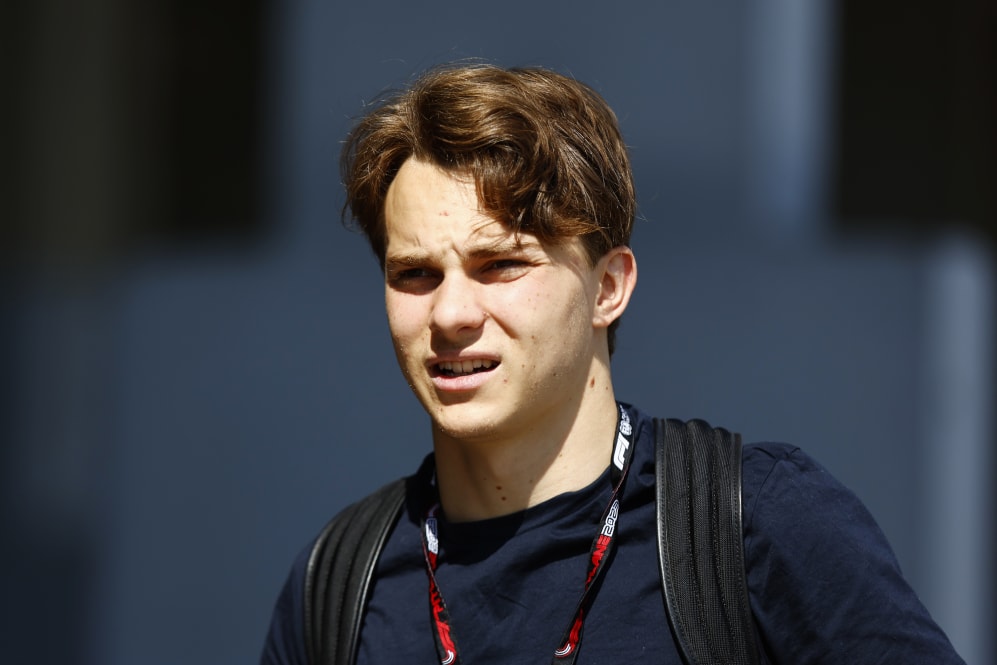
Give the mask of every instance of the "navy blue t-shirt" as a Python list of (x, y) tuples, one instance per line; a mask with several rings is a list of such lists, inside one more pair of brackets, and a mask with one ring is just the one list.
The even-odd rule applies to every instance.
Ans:
[[(742, 488), (746, 570), (750, 601), (768, 664), (963, 663), (904, 579), (887, 541), (862, 503), (813, 460), (791, 445), (766, 443), (744, 446)], [(441, 554), (436, 578), (451, 614), (452, 628), (463, 664), (472, 665), (549, 662), (573, 614), (584, 584), (590, 548), (612, 489), (608, 471), (592, 484), (512, 515), (469, 523), (440, 522)], [(653, 422), (647, 415), (627, 406), (637, 434), (632, 468), (622, 495), (616, 548), (587, 616), (577, 661), (578, 665), (643, 663), (682, 664), (666, 618), (657, 558)], [(420, 530), (423, 507), (412, 497), (380, 556), (361, 634), (357, 665), (437, 664)], [(309, 547), (297, 559), (276, 606), (261, 662), (270, 665), (306, 665), (303, 631), (303, 583)]]

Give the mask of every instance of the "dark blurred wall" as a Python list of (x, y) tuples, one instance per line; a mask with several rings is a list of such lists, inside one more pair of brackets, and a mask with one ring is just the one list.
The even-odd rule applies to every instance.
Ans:
[(835, 193), (835, 221), (847, 231), (857, 233), (880, 229), (925, 239), (954, 228), (973, 233), (992, 245), (997, 242), (997, 133), (994, 117), (997, 101), (997, 4), (986, 0), (966, 0), (948, 3), (916, 2), (903, 5), (845, 0), (837, 6), (838, 22), (835, 119), (837, 143), (833, 181)]
[[(856, 14), (858, 3), (771, 1), (703, 3), (513, 3), (488, 7), (445, 2), (426, 7), (392, 0), (372, 7), (313, 1), (88, 3), (43, 0), (5, 4), (1, 20), (12, 94), (3, 108), (4, 165), (2, 333), (4, 447), (1, 451), (0, 649), (12, 662), (121, 664), (255, 662), (277, 592), (295, 555), (338, 508), (389, 479), (411, 471), (429, 448), (427, 420), (398, 373), (385, 326), (379, 270), (363, 239), (339, 227), (338, 145), (366, 101), (436, 63), (465, 58), (556, 68), (595, 86), (617, 111), (634, 160), (641, 212), (634, 239), (642, 276), (613, 361), (619, 396), (659, 415), (708, 418), (757, 439), (791, 440), (805, 447), (858, 493), (880, 521), (921, 596), (969, 662), (993, 662), (992, 504), (995, 298), (991, 193), (978, 191), (993, 163), (993, 129), (978, 105), (992, 104), (993, 67), (981, 54), (994, 13), (971, 1), (967, 12), (981, 12), (971, 52), (939, 55), (962, 73), (957, 82), (940, 73), (922, 79), (934, 104), (978, 123), (980, 142), (964, 127), (898, 131), (887, 154), (922, 156), (913, 135), (956, 156), (929, 160), (906, 191), (897, 172), (878, 193), (863, 183), (888, 169), (862, 121), (919, 104), (910, 91), (876, 56), (931, 63), (925, 44), (895, 36), (899, 25), (930, 26), (933, 8), (907, 3), (900, 15)], [(948, 201), (936, 211), (917, 201)]]
[(3, 448), (0, 460), (2, 554), (0, 558), (0, 649), (11, 662), (83, 662), (94, 657), (99, 630), (93, 606), (101, 596), (113, 531), (105, 510), (123, 499), (111, 487), (120, 467), (117, 390), (128, 368), (121, 364), (120, 297), (131, 265), (144, 261), (148, 252), (189, 252), (209, 244), (246, 251), (263, 235), (261, 163), (264, 62), (263, 2), (153, 0), (149, 2), (35, 0), (4, 3), (0, 20), (5, 91), (2, 108), (3, 165), (0, 238), (3, 332)]

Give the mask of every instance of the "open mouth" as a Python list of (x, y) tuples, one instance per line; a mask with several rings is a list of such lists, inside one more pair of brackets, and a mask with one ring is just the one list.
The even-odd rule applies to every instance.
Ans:
[(448, 377), (456, 377), (490, 371), (499, 365), (497, 361), (485, 359), (472, 359), (474, 360), (452, 361), (445, 361), (437, 363), (433, 366), (433, 371), (437, 376)]

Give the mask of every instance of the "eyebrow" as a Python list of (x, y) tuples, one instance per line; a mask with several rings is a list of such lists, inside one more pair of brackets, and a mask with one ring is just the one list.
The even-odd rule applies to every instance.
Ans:
[[(478, 243), (471, 246), (469, 250), (461, 253), (461, 259), (487, 259), (518, 252), (541, 249), (541, 243), (532, 239), (502, 238), (494, 241)], [(432, 259), (432, 255), (425, 251), (414, 250), (391, 253), (385, 257), (385, 266), (394, 270), (421, 266)]]
[(542, 248), (538, 241), (531, 239), (524, 240), (520, 237), (506, 237), (494, 241), (481, 243), (472, 246), (465, 256), (471, 258), (491, 258), (496, 256), (525, 251), (530, 251)]

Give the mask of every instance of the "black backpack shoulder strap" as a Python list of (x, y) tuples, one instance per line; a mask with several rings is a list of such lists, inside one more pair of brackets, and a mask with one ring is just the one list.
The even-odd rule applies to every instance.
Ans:
[(307, 564), (304, 595), (304, 633), (309, 665), (346, 665), (354, 662), (362, 617), (370, 584), (379, 554), (401, 512), (405, 497), (406, 481), (401, 479), (387, 485), (371, 495), (346, 508), (329, 522), (317, 538)]
[(759, 659), (744, 570), (741, 500), (741, 437), (697, 419), (689, 422), (655, 419), (659, 559), (669, 620), (686, 665), (726, 664), (731, 665), (758, 665)]

